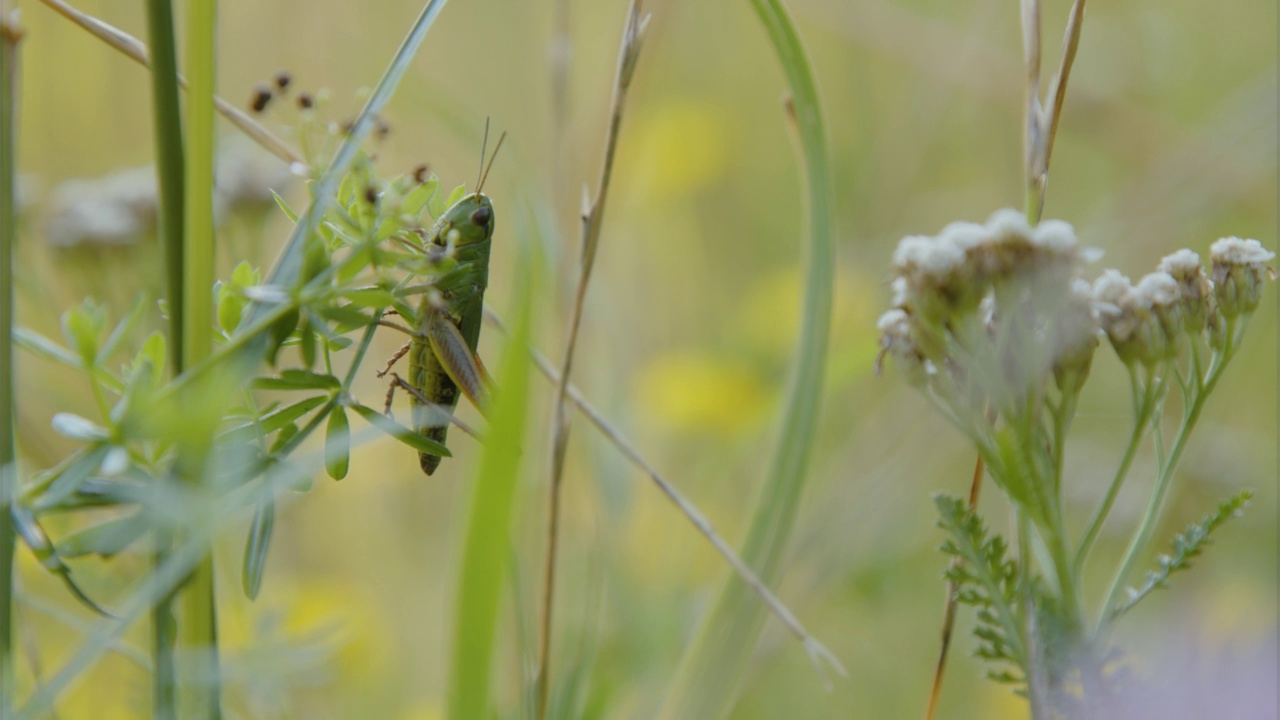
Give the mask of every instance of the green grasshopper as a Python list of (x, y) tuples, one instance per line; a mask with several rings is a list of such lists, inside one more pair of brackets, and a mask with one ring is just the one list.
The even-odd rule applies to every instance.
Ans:
[[(457, 265), (432, 280), (436, 292), (425, 294), (419, 304), (415, 329), (382, 323), (408, 333), (411, 339), (393, 355), (377, 376), (384, 377), (396, 361), (407, 354), (411, 357), (408, 382), (393, 372), (384, 410), (389, 413), (395, 391), (399, 388), (410, 393), (413, 430), (425, 437), (444, 444), (460, 389), (482, 413), (487, 404), (486, 386), (490, 383), (489, 376), (477, 354), (483, 311), (483, 297), (487, 285), (490, 250), (495, 220), (492, 202), (482, 191), (484, 182), (505, 136), (504, 132), (487, 167), (479, 175), (475, 191), (459, 199), (436, 220), (422, 248), (427, 252), (452, 257)], [(419, 458), (422, 471), (429, 476), (437, 469), (442, 457), (422, 451)]]

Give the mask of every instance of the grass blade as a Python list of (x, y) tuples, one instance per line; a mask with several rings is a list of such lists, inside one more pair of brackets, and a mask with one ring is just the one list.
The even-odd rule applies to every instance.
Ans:
[(12, 715), (14, 628), (15, 534), (9, 506), (16, 494), (15, 411), (13, 379), (13, 356), (12, 335), (14, 322), (13, 257), (17, 239), (16, 161), (15, 156), (17, 88), (18, 73), (17, 62), (21, 31), (10, 18), (5, 4), (0, 2), (0, 717), (7, 718)]
[[(752, 0), (753, 7), (767, 32), (790, 85), (807, 180), (808, 222), (803, 310), (795, 364), (780, 425), (781, 432), (768, 477), (754, 515), (742, 556), (766, 584), (776, 585), (805, 480), (810, 451), (816, 432), (827, 350), (833, 291), (832, 193), (826, 130), (815, 80), (800, 39), (781, 0)], [(672, 691), (663, 707), (664, 718), (717, 718), (729, 713), (747, 669), (767, 609), (736, 574), (727, 581), (712, 611), (683, 660)], [(805, 644), (812, 657), (822, 657), (820, 645)]]
[[(519, 279), (513, 301), (519, 309), (511, 341), (506, 345), (498, 378), (492, 420), (473, 491), (455, 604), (454, 640), (448, 699), (448, 717), (459, 720), (489, 717), (489, 688), (494, 639), (497, 631), (498, 614), (509, 555), (510, 520), (515, 499), (521, 447), (527, 418), (530, 367), (523, 356), (531, 325), (531, 280), (526, 269)], [(517, 267), (530, 268), (527, 249)]]
[[(168, 304), (170, 365), (176, 375), (183, 370), (183, 345), (184, 307), (183, 296), (185, 215), (184, 210), (185, 167), (173, 14), (170, 0), (147, 0), (148, 33), (152, 49), (151, 81), (158, 196), (158, 226), (165, 266), (165, 297)], [(164, 596), (153, 607), (151, 615), (152, 667), (152, 715), (158, 720), (167, 720), (176, 716), (176, 674), (174, 661), (175, 627), (172, 596)], [(168, 532), (157, 527), (154, 540), (153, 568), (163, 565), (173, 540)]]
[(540, 622), (540, 644), (537, 671), (537, 718), (541, 720), (547, 716), (550, 693), (550, 664), (559, 528), (561, 489), (570, 429), (570, 416), (567, 406), (567, 390), (571, 375), (587, 291), (598, 247), (613, 164), (627, 96), (639, 56), (649, 16), (641, 15), (640, 0), (631, 0), (622, 40), (619, 47), (616, 74), (610, 102), (610, 119), (595, 198), (584, 196), (582, 211), (582, 252), (579, 277), (570, 311), (565, 349), (555, 396), (555, 419), (553, 425), (546, 553), (543, 576), (543, 604)]
[[(214, 304), (211, 289), (215, 281), (214, 192), (214, 93), (216, 82), (216, 52), (217, 0), (194, 0), (188, 7), (186, 46), (189, 85), (185, 120), (186, 138), (184, 202), (184, 230), (180, 368), (196, 364), (210, 355), (213, 345)], [(183, 718), (217, 720), (221, 717), (218, 646), (213, 557), (211, 550), (200, 559), (181, 588), (179, 599), (183, 617), (178, 629), (178, 644), (191, 666), (179, 683), (179, 703)], [(205, 483), (205, 457), (189, 457), (179, 462), (184, 481), (197, 486)], [(204, 455), (204, 450), (194, 450), (191, 455)]]

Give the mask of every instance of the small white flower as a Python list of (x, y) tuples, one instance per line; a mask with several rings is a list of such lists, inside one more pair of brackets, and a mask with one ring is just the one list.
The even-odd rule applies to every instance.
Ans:
[(880, 342), (881, 354), (876, 366), (877, 374), (882, 360), (885, 355), (893, 356), (894, 361), (909, 383), (917, 386), (923, 384), (930, 373), (928, 365), (924, 360), (913, 336), (911, 318), (905, 311), (895, 308), (884, 313), (877, 322), (877, 327), (880, 332)]
[(1130, 279), (1114, 269), (1106, 269), (1093, 284), (1093, 296), (1096, 301), (1118, 308), (1122, 303), (1126, 302), (1133, 291)]
[(987, 229), (993, 234), (999, 236), (1014, 236), (1026, 238), (1032, 234), (1031, 228), (1027, 221), (1026, 216), (1020, 211), (1007, 208), (996, 211), (990, 216), (986, 224)]
[(1159, 272), (1168, 273), (1178, 282), (1183, 316), (1186, 322), (1186, 330), (1193, 335), (1198, 335), (1205, 327), (1208, 314), (1213, 311), (1212, 302), (1213, 284), (1206, 275), (1198, 254), (1188, 249), (1183, 249), (1164, 257), (1158, 267)]
[(906, 273), (919, 272), (927, 276), (940, 277), (961, 266), (964, 261), (964, 251), (954, 243), (943, 239), (923, 236), (908, 236), (900, 241), (894, 255), (895, 266)]
[(1243, 239), (1233, 236), (1219, 239), (1210, 248), (1211, 261), (1215, 264), (1240, 265), (1252, 265), (1264, 263), (1274, 258), (1276, 253), (1266, 250), (1256, 239)]
[(891, 287), (893, 294), (892, 306), (896, 308), (901, 308), (906, 307), (909, 301), (909, 287), (907, 281), (904, 277), (897, 277), (892, 280)]
[(1158, 271), (1144, 276), (1134, 288), (1135, 299), (1144, 306), (1155, 307), (1173, 305), (1179, 300), (1180, 294), (1179, 284), (1169, 273)]
[(944, 227), (940, 234), (940, 238), (945, 238), (966, 252), (989, 242), (991, 235), (987, 228), (979, 224), (970, 222), (953, 222)]
[(1078, 241), (1074, 229), (1069, 223), (1059, 220), (1047, 220), (1040, 223), (1032, 232), (1032, 243), (1036, 246), (1060, 254), (1068, 254), (1074, 252), (1078, 246)]
[(1248, 315), (1256, 309), (1261, 299), (1262, 288), (1266, 280), (1275, 278), (1275, 274), (1263, 264), (1274, 258), (1276, 254), (1267, 250), (1256, 240), (1251, 239), (1243, 240), (1237, 237), (1226, 237), (1212, 244), (1210, 253), (1212, 266), (1211, 277), (1218, 306), (1225, 318), (1230, 319), (1239, 315)]
[(1185, 248), (1164, 257), (1157, 268), (1159, 271), (1167, 273), (1175, 277), (1181, 277), (1185, 275), (1193, 275), (1202, 269), (1201, 261), (1198, 254)]
[(905, 311), (895, 308), (883, 313), (877, 322), (877, 330), (891, 339), (909, 336), (909, 329), (910, 325), (909, 316)]

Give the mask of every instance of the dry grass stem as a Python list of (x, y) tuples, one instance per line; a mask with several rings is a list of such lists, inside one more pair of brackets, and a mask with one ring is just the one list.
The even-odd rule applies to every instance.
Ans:
[[(952, 579), (948, 579), (944, 609), (944, 616), (941, 634), (941, 645), (936, 665), (924, 720), (935, 720), (946, 663), (954, 630), (955, 618), (958, 605), (958, 584)], [(985, 470), (983, 459), (980, 454), (975, 463), (968, 501), (968, 508), (971, 512), (976, 510), (980, 492), (982, 478)], [(953, 571), (961, 565), (961, 560), (957, 557), (950, 562)]]
[(1047, 173), (1068, 82), (1070, 74), (1078, 48), (1086, 0), (1074, 0), (1064, 35), (1062, 59), (1057, 73), (1051, 82), (1049, 94), (1052, 103), (1048, 119), (1048, 127), (1045, 134), (1042, 172)]
[[(629, 462), (644, 473), (727, 562), (733, 570), (758, 596), (802, 644), (820, 672), (829, 666), (842, 676), (846, 671), (836, 657), (812, 635), (790, 609), (770, 589), (723, 538), (692, 501), (685, 497), (675, 485), (658, 471), (617, 427), (589, 402), (578, 388), (570, 383), (566, 389), (566, 397), (619, 451)], [(530, 346), (528, 351), (537, 368), (550, 382), (558, 387), (563, 379), (545, 355)], [(496, 328), (505, 334), (506, 328), (498, 317), (486, 309), (486, 319)]]
[(1022, 22), (1026, 75), (1025, 119), (1024, 130), (1024, 160), (1028, 193), (1027, 206), (1028, 220), (1034, 225), (1042, 215), (1048, 179), (1049, 164), (1070, 74), (1078, 48), (1086, 0), (1074, 0), (1065, 31), (1060, 65), (1049, 87), (1047, 108), (1042, 105), (1039, 92), (1041, 68), (1041, 14), (1039, 0), (1022, 0)]
[(539, 659), (537, 667), (537, 718), (546, 718), (549, 698), (549, 653), (557, 546), (560, 491), (569, 434), (568, 414), (566, 408), (566, 397), (586, 293), (598, 245), (604, 210), (626, 97), (634, 72), (649, 16), (640, 16), (640, 0), (632, 0), (619, 50), (615, 80), (612, 91), (609, 125), (606, 137), (604, 154), (594, 200), (584, 193), (582, 213), (582, 250), (580, 274), (570, 313), (564, 356), (561, 366), (555, 399), (555, 419), (553, 428), (546, 557), (544, 570)]

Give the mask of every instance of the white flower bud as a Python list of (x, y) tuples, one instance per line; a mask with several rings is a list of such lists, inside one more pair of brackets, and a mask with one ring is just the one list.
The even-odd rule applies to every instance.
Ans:
[(1162, 259), (1158, 267), (1159, 271), (1168, 274), (1178, 282), (1180, 295), (1180, 305), (1186, 329), (1191, 334), (1198, 334), (1205, 328), (1212, 306), (1213, 283), (1206, 276), (1198, 254), (1187, 249), (1182, 249)]
[(1144, 276), (1135, 288), (1134, 295), (1139, 305), (1149, 309), (1149, 316), (1145, 319), (1141, 331), (1146, 337), (1145, 360), (1149, 363), (1176, 357), (1181, 347), (1180, 340), (1183, 334), (1184, 323), (1180, 305), (1181, 295), (1179, 283), (1167, 272), (1155, 272)]
[(1211, 246), (1210, 253), (1212, 267), (1211, 276), (1218, 305), (1225, 318), (1230, 319), (1240, 315), (1250, 314), (1256, 309), (1260, 301), (1263, 284), (1267, 279), (1274, 279), (1274, 273), (1265, 266), (1266, 262), (1274, 258), (1275, 254), (1267, 250), (1256, 240), (1227, 237), (1217, 241)]
[(1067, 301), (1056, 319), (1052, 334), (1052, 340), (1055, 344), (1055, 355), (1053, 369), (1058, 388), (1065, 393), (1077, 393), (1087, 378), (1098, 342), (1097, 334), (1099, 325), (1092, 294), (1092, 287), (1087, 281), (1078, 278), (1073, 281)]
[(891, 356), (907, 381), (914, 386), (921, 386), (926, 382), (929, 374), (925, 359), (918, 346), (913, 331), (911, 317), (905, 311), (895, 308), (884, 313), (877, 322), (877, 328), (880, 333), (880, 356), (877, 362), (877, 372), (881, 361), (885, 355)]
[(944, 237), (909, 236), (901, 240), (894, 254), (894, 266), (899, 278), (905, 279), (905, 292), (895, 292), (897, 298), (906, 301), (898, 304), (912, 309), (913, 313), (925, 324), (935, 324), (948, 315), (967, 312), (979, 302), (983, 288), (975, 279), (966, 263), (966, 254), (956, 243)]

